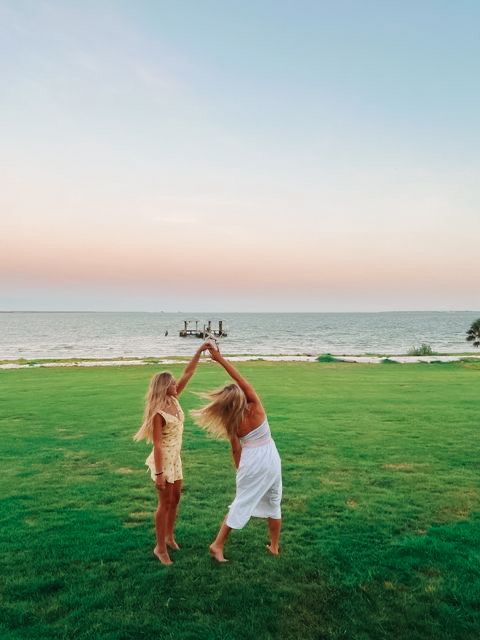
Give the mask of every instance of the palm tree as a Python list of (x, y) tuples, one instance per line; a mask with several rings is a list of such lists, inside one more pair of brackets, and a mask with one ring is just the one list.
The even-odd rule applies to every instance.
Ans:
[(480, 319), (473, 322), (470, 328), (467, 332), (466, 340), (473, 343), (473, 347), (480, 347)]

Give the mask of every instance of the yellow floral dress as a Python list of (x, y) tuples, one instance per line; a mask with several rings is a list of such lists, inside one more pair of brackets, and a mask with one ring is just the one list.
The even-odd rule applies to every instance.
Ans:
[[(162, 430), (161, 445), (162, 449), (163, 473), (167, 482), (172, 483), (183, 478), (181, 456), (182, 439), (184, 424), (184, 414), (177, 399), (173, 398), (176, 405), (176, 409), (178, 413), (178, 417), (161, 409), (156, 412), (163, 416), (165, 423)], [(152, 480), (156, 481), (155, 470), (154, 449), (146, 460), (146, 464), (149, 468)]]

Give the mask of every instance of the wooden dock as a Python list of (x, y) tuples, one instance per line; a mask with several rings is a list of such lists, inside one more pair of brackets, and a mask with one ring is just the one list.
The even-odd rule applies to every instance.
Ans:
[[(202, 327), (199, 327), (200, 320), (184, 320), (184, 328), (180, 330), (179, 335), (181, 337), (194, 337), (204, 339), (211, 337), (226, 337), (227, 334), (224, 328), (222, 319), (218, 321), (218, 328), (216, 329), (212, 327), (212, 321), (208, 320), (207, 324), (204, 323)], [(193, 328), (193, 324), (195, 324), (195, 328)]]

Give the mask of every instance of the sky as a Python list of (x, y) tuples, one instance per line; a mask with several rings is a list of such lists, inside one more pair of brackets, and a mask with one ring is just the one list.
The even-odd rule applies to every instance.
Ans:
[(316, 0), (90, 1), (0, 0), (0, 310), (251, 311), (350, 311), (479, 309), (480, 167), (480, 3), (475, 0)]

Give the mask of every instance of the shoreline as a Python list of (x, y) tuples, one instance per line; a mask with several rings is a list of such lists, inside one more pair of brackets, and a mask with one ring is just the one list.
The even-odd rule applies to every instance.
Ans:
[[(161, 357), (125, 358), (71, 358), (67, 359), (57, 358), (20, 359), (12, 360), (6, 359), (0, 360), (0, 370), (66, 367), (94, 367), (145, 366), (181, 364), (187, 364), (190, 360), (184, 356), (163, 356)], [(415, 356), (402, 354), (384, 355), (365, 355), (327, 354), (332, 358), (324, 363), (348, 363), (371, 364), (391, 363), (404, 364), (431, 363), (444, 363), (466, 361), (480, 361), (480, 355), (466, 353), (458, 354), (453, 353), (423, 356)], [(302, 354), (291, 355), (257, 354), (229, 355), (225, 357), (234, 362), (252, 362), (256, 361), (273, 362), (318, 362), (320, 355)], [(212, 362), (210, 358), (204, 358), (200, 362)]]

